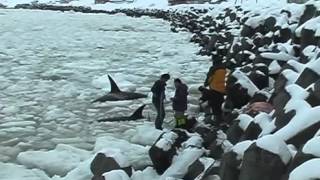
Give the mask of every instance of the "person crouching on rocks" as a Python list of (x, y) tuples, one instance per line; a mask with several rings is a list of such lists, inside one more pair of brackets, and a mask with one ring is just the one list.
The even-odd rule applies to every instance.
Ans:
[[(218, 125), (223, 122), (222, 113), (222, 105), (224, 101), (224, 97), (226, 90), (226, 77), (227, 71), (225, 66), (220, 59), (216, 58), (218, 59), (213, 59), (213, 63), (209, 70), (208, 74), (207, 72), (207, 77), (204, 84), (205, 86), (209, 86), (209, 92), (205, 92), (211, 94), (207, 96), (210, 98), (209, 99), (208, 102), (214, 116), (214, 122), (217, 126)], [(203, 88), (198, 89), (203, 92)]]
[(170, 79), (170, 75), (168, 74), (162, 74), (159, 80), (156, 81), (152, 87), (151, 90), (153, 94), (152, 97), (152, 102), (157, 112), (157, 116), (155, 122), (155, 128), (161, 130), (162, 130), (162, 127), (163, 121), (165, 117), (165, 113), (164, 104), (165, 96), (166, 82)]
[(184, 113), (187, 109), (187, 106), (188, 86), (181, 81), (181, 80), (177, 78), (177, 79), (174, 80), (174, 84), (176, 91), (175, 89), (175, 94), (173, 98), (171, 98), (173, 110), (174, 110), (174, 115), (176, 122), (176, 128), (182, 128), (186, 125), (187, 121)]

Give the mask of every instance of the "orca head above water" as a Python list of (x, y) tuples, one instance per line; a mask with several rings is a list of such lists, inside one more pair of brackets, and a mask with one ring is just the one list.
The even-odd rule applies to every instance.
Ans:
[(93, 101), (92, 103), (98, 102), (115, 101), (132, 100), (142, 98), (146, 98), (147, 96), (147, 95), (139, 93), (129, 92), (121, 91), (120, 89), (114, 80), (108, 74), (108, 78), (110, 82), (111, 88), (110, 92), (103, 96)]

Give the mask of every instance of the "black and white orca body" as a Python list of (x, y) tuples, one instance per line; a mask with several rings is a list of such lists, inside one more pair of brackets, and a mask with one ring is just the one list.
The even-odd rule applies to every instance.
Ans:
[(113, 79), (108, 75), (109, 80), (111, 85), (111, 91), (107, 94), (93, 101), (92, 103), (98, 102), (115, 101), (132, 100), (141, 98), (145, 98), (148, 96), (140, 93), (129, 92), (121, 91)]
[(146, 105), (143, 105), (141, 106), (130, 116), (114, 117), (102, 119), (98, 120), (98, 122), (108, 122), (125, 121), (130, 121), (142, 119), (144, 118), (142, 114), (143, 110), (145, 106)]

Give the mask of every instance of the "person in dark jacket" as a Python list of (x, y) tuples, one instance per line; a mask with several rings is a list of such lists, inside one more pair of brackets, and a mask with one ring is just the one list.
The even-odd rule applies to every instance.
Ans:
[(176, 120), (176, 127), (183, 127), (186, 123), (186, 118), (184, 114), (187, 109), (187, 105), (188, 87), (178, 78), (174, 80), (174, 84), (176, 89), (175, 92), (175, 96), (172, 98), (171, 99), (174, 112), (174, 116)]
[(155, 128), (161, 130), (162, 130), (162, 127), (163, 121), (165, 117), (165, 113), (164, 104), (165, 94), (166, 82), (170, 79), (170, 75), (168, 74), (162, 74), (159, 80), (156, 81), (152, 87), (151, 90), (153, 94), (152, 97), (152, 102), (157, 111), (157, 116), (155, 122)]

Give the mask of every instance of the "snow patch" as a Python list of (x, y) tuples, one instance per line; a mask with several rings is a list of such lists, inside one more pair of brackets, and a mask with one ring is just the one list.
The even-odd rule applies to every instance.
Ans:
[(103, 177), (108, 180), (110, 179), (111, 180), (130, 180), (129, 175), (128, 177), (127, 173), (122, 170), (114, 170), (103, 174)]
[(254, 141), (246, 140), (247, 141), (243, 141), (238, 143), (231, 148), (231, 150), (237, 154), (237, 159), (239, 160), (243, 159), (244, 154), (247, 149), (254, 143)]
[(130, 165), (129, 161), (128, 161), (126, 156), (125, 156), (124, 152), (119, 149), (114, 149), (110, 147), (111, 148), (102, 149), (104, 150), (99, 151), (99, 153), (103, 153), (106, 157), (111, 157), (118, 163), (121, 168), (129, 167)]
[(166, 132), (168, 133), (164, 133), (161, 138), (155, 145), (157, 147), (164, 150), (164, 151), (168, 151), (172, 146), (175, 142), (175, 141), (178, 137), (178, 135), (176, 133), (172, 132)]
[(291, 158), (291, 154), (285, 142), (279, 137), (275, 135), (267, 135), (260, 138), (256, 141), (256, 145), (261, 148), (265, 150), (275, 154), (279, 156), (283, 162), (284, 164), (288, 164)]
[(242, 130), (245, 131), (251, 123), (252, 122), (255, 120), (250, 116), (246, 114), (240, 114), (237, 119), (239, 120), (239, 125)]
[(188, 167), (203, 155), (204, 151), (204, 150), (196, 148), (188, 148), (184, 150), (176, 156), (175, 156), (171, 165), (163, 174), (160, 179), (161, 180), (166, 180), (167, 177), (182, 179), (184, 176), (188, 171)]
[(320, 158), (315, 158), (317, 159), (313, 159), (306, 162), (296, 168), (290, 173), (289, 180), (305, 180), (318, 179), (320, 176), (320, 172), (318, 169), (319, 166), (320, 168)]
[(315, 137), (309, 140), (303, 147), (302, 152), (306, 154), (311, 154), (317, 157), (320, 157), (320, 136), (316, 137)]
[(94, 151), (95, 152), (99, 152), (99, 151), (109, 147), (112, 147), (112, 149), (118, 149), (122, 151), (127, 157), (130, 164), (136, 169), (147, 166), (152, 164), (151, 160), (148, 154), (149, 147), (145, 147), (140, 145), (134, 144), (131, 143), (125, 140), (119, 139), (109, 136), (104, 136), (102, 137), (98, 137), (95, 144)]

